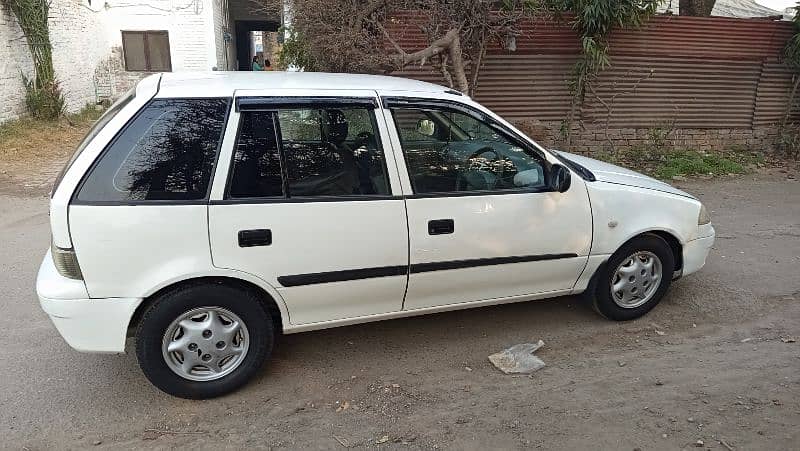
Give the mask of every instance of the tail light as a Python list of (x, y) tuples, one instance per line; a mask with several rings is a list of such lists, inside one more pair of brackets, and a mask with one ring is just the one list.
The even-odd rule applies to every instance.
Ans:
[(51, 244), (51, 252), (54, 264), (59, 274), (67, 278), (79, 280), (82, 280), (82, 274), (74, 249), (63, 249)]

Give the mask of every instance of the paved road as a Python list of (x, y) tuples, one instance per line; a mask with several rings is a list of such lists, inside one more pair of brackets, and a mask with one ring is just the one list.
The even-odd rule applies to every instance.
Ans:
[[(780, 340), (800, 334), (800, 182), (774, 181), (762, 177), (756, 181), (745, 179), (690, 184), (687, 188), (701, 196), (713, 212), (720, 239), (705, 270), (678, 282), (663, 303), (646, 318), (624, 324), (602, 320), (575, 297), (405, 319), (282, 337), (273, 359), (254, 382), (237, 393), (212, 401), (186, 401), (165, 396), (147, 383), (131, 355), (112, 356), (83, 354), (70, 350), (38, 307), (33, 290), (35, 273), (49, 239), (45, 198), (0, 196), (0, 284), (5, 294), (0, 313), (2, 378), (0, 382), (0, 428), (4, 437), (0, 448), (170, 448), (176, 446), (241, 448), (245, 446), (300, 448), (384, 447), (517, 448), (574, 449), (578, 448), (651, 449), (693, 448), (698, 439), (711, 449), (797, 449), (800, 437), (800, 344)], [(549, 366), (530, 377), (506, 377), (491, 367), (485, 356), (509, 345), (541, 338), (547, 343), (539, 353)]]

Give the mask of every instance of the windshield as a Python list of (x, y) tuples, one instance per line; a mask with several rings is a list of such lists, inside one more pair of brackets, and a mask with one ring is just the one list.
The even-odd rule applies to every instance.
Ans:
[(51, 198), (55, 192), (64, 176), (74, 162), (87, 146), (104, 127), (109, 122), (135, 97), (135, 88), (132, 88), (106, 110), (92, 127), (77, 147), (75, 151), (58, 174), (54, 182), (53, 188), (50, 194)]

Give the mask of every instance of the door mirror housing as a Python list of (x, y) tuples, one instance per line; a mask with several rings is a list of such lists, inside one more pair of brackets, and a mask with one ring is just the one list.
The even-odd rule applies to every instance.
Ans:
[(563, 193), (569, 189), (571, 185), (571, 173), (567, 168), (559, 164), (555, 164), (550, 167), (548, 185), (551, 191)]

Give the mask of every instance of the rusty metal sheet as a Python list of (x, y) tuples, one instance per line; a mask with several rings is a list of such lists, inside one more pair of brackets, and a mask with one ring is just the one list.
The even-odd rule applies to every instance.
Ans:
[[(616, 30), (611, 34), (612, 66), (598, 75), (577, 114), (586, 127), (647, 128), (670, 123), (679, 128), (751, 128), (775, 123), (782, 116), (792, 75), (777, 60), (792, 31), (792, 24), (759, 19), (709, 18), (657, 16), (639, 30)], [(519, 27), (524, 33), (516, 38), (516, 51), (511, 52), (494, 42), (489, 49), (475, 95), (476, 99), (510, 120), (537, 119), (543, 121), (561, 121), (567, 116), (572, 98), (568, 87), (571, 71), (579, 52), (577, 34), (568, 24), (537, 19), (524, 21)], [(427, 43), (419, 30), (424, 18), (407, 13), (392, 24), (405, 49), (423, 48)], [(428, 66), (408, 68), (397, 75), (443, 84), (443, 77)], [(800, 120), (800, 105), (794, 105), (793, 118)]]
[[(792, 86), (791, 72), (786, 66), (776, 61), (768, 61), (763, 64), (757, 91), (754, 111), (753, 126), (768, 126), (780, 123), (787, 109), (787, 103)], [(790, 113), (789, 121), (800, 122), (800, 101), (796, 97)]]

